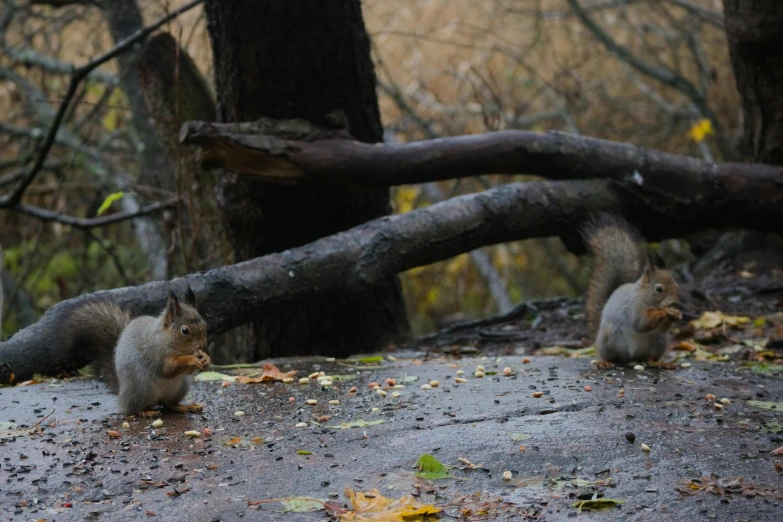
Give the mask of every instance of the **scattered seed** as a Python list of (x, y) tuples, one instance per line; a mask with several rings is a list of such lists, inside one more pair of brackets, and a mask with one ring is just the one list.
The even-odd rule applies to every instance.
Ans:
[(284, 383), (292, 383), (294, 382), (294, 378), (292, 377), (286, 377), (288, 378), (283, 378), (282, 381)]
[(329, 403), (331, 405), (339, 405), (339, 400), (330, 400)]
[(401, 384), (397, 384), (393, 387), (396, 389), (404, 389), (405, 387), (406, 386)]
[(389, 387), (391, 387), (395, 386), (396, 382), (397, 381), (393, 378), (387, 378), (385, 381), (385, 385)]
[(720, 401), (722, 404), (727, 406), (731, 404), (731, 403), (730, 399), (726, 398), (722, 398)]
[(373, 407), (371, 410), (371, 412), (378, 412), (379, 410), (379, 408), (377, 407)]
[(459, 376), (464, 375), (464, 370), (457, 370), (456, 375)]
[(705, 396), (705, 400), (709, 401), (713, 401), (717, 399), (716, 398), (714, 394), (708, 394)]
[(336, 360), (336, 358), (334, 357), (327, 357), (326, 360), (326, 362), (335, 362)]
[(651, 448), (646, 444), (642, 442), (640, 446), (643, 451), (648, 452), (649, 452)]
[(642, 371), (646, 368), (643, 365), (639, 364), (638, 364), (634, 366), (634, 370), (638, 371)]
[(422, 390), (429, 390), (433, 387), (429, 384), (423, 384), (421, 387)]
[(510, 376), (512, 373), (512, 369), (509, 367), (505, 367), (503, 370), (504, 377), (505, 376)]
[(724, 409), (724, 408), (723, 404), (719, 403), (715, 403), (714, 406), (716, 410), (720, 410)]
[(359, 390), (355, 387), (352, 387), (349, 391), (349, 393), (355, 393)]
[(184, 432), (184, 435), (191, 438), (199, 437), (201, 436), (201, 432), (194, 430), (189, 430)]
[(467, 383), (468, 381), (469, 380), (462, 378), (458, 377), (454, 380), (458, 383)]
[(485, 367), (481, 365), (479, 365), (476, 367), (476, 371), (481, 371), (481, 372), (485, 371)]
[(125, 429), (129, 429), (130, 427), (129, 423), (127, 422), (123, 422), (122, 424), (122, 428)]
[(304, 422), (300, 422), (295, 425), (296, 428), (303, 428), (308, 426), (308, 424)]
[(531, 362), (531, 359), (527, 358), (523, 358), (521, 362), (524, 364), (527, 364)]
[(485, 372), (481, 371), (478, 370), (474, 372), (474, 377), (479, 378), (483, 378), (485, 374), (483, 373)]
[(381, 389), (377, 389), (376, 392), (379, 395), (383, 397), (385, 397), (387, 394), (387, 392)]
[(368, 383), (368, 388), (372, 390), (373, 390), (380, 386), (379, 385), (377, 382), (372, 382)]
[(300, 378), (298, 382), (303, 385), (305, 384), (309, 384), (310, 380), (310, 378), (308, 377), (302, 377), (304, 378)]
[(315, 405), (317, 404), (317, 400), (315, 399), (307, 399), (306, 402), (306, 404), (311, 405)]
[(504, 471), (503, 474), (503, 479), (506, 481), (510, 481), (512, 478), (512, 472), (510, 471)]
[(333, 386), (333, 381), (331, 380), (325, 379), (321, 381), (320, 380), (320, 385), (324, 387), (329, 387)]
[(387, 360), (388, 360), (393, 362), (398, 360), (397, 358), (391, 355), (386, 356)]
[(319, 377), (320, 373), (321, 372), (314, 372), (309, 375), (309, 379), (316, 379)]
[(584, 386), (584, 391), (586, 392), (590, 392), (592, 391), (592, 387), (588, 385)]
[(243, 411), (239, 410), (234, 412), (234, 415), (240, 417), (245, 415), (245, 412)]
[(154, 428), (158, 428), (162, 426), (163, 426), (163, 421), (160, 419), (158, 419), (151, 423)]
[(289, 397), (288, 401), (292, 403), (296, 402), (296, 398), (292, 396), (293, 397)]
[(543, 396), (544, 395), (543, 392), (539, 391), (536, 391), (532, 393), (532, 396), (535, 398), (539, 398)]
[(118, 438), (120, 437), (120, 433), (114, 430), (108, 430), (107, 432), (109, 436), (110, 437), (114, 438)]
[(399, 398), (401, 394), (397, 391), (395, 391), (392, 393), (392, 397), (395, 398)]
[(430, 386), (434, 388), (439, 386), (440, 382), (437, 380), (431, 380), (429, 383)]
[(693, 365), (689, 362), (685, 362), (680, 365), (683, 368), (689, 368)]

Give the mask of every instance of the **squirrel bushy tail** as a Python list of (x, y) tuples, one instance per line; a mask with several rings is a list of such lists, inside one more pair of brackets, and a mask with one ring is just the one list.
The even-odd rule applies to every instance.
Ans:
[(642, 274), (646, 260), (642, 237), (636, 229), (621, 217), (609, 214), (599, 214), (590, 220), (581, 230), (584, 239), (592, 256), (592, 268), (585, 296), (587, 324), (593, 336), (599, 329), (603, 307), (616, 289), (623, 284), (635, 282)]
[(115, 299), (99, 297), (90, 299), (78, 304), (68, 313), (64, 330), (66, 350), (70, 353), (86, 353), (93, 362), (93, 367), (98, 378), (105, 382), (112, 391), (116, 393), (119, 387), (114, 360), (114, 351), (122, 332), (132, 320), (131, 313), (119, 306)]

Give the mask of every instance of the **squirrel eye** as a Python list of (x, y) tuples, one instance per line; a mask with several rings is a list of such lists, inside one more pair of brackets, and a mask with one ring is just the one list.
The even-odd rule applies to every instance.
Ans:
[(189, 331), (188, 327), (184, 326), (181, 328), (181, 332), (185, 335), (189, 335), (190, 331)]
[(663, 292), (663, 289), (662, 285), (658, 284), (656, 284), (655, 287), (655, 291), (659, 293)]

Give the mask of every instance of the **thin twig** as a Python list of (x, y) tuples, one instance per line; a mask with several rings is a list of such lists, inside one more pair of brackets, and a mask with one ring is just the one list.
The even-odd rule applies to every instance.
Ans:
[(176, 206), (178, 199), (173, 198), (168, 200), (151, 204), (141, 208), (137, 211), (112, 214), (104, 217), (88, 218), (79, 218), (62, 214), (35, 206), (26, 204), (19, 204), (12, 208), (14, 210), (35, 217), (43, 221), (51, 221), (60, 223), (82, 229), (87, 229), (114, 224)]

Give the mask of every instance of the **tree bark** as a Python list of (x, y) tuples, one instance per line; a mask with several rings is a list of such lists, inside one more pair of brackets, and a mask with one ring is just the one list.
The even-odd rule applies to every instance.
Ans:
[[(335, 111), (342, 111), (353, 134), (358, 140), (371, 143), (383, 140), (369, 40), (363, 23), (360, 0), (336, 0), (329, 2), (260, 0), (253, 2), (231, 2), (208, 0), (205, 4), (214, 57), (219, 121), (247, 121), (265, 116), (278, 119), (299, 117), (328, 126)], [(237, 259), (247, 259), (296, 247), (383, 215), (390, 213), (388, 189), (380, 188), (280, 186), (240, 177), (236, 173), (222, 172), (217, 196)], [(348, 285), (327, 300), (313, 295), (267, 311), (256, 319), (257, 357), (326, 352), (336, 355), (372, 349), (407, 338), (409, 330), (398, 281), (394, 273), (370, 286), (354, 287)]]
[(702, 190), (702, 178), (719, 179), (728, 191), (752, 178), (767, 179), (771, 192), (760, 196), (776, 198), (783, 190), (783, 167), (751, 163), (709, 163), (694, 157), (671, 154), (623, 143), (552, 131), (546, 133), (512, 130), (403, 143), (365, 144), (348, 138), (344, 133), (315, 128), (304, 122), (274, 122), (263, 120), (235, 125), (204, 122), (186, 122), (180, 132), (180, 142), (200, 145), (206, 164), (226, 166), (234, 171), (273, 180), (295, 183), (343, 184), (365, 186), (387, 186), (428, 182), (487, 174), (531, 174), (553, 179), (607, 178), (622, 181), (632, 181), (649, 190), (695, 196), (691, 189)]
[(783, 3), (778, 0), (723, 0), (725, 26), (735, 78), (742, 102), (743, 124), (740, 152), (746, 161), (760, 162), (783, 165), (783, 30)]
[[(484, 192), (458, 197), (408, 213), (380, 218), (300, 247), (173, 280), (170, 284), (176, 289), (191, 285), (198, 297), (199, 309), (207, 322), (211, 337), (258, 317), (306, 300), (329, 302), (336, 299), (348, 288), (369, 292), (399, 272), (445, 259), (487, 245), (536, 237), (558, 236), (573, 232), (592, 212), (605, 211), (627, 215), (652, 242), (706, 229), (738, 225), (780, 226), (783, 221), (783, 205), (748, 205), (763, 187), (750, 183), (733, 197), (715, 197), (723, 188), (705, 179), (701, 196), (677, 199), (633, 190), (629, 192), (624, 185), (609, 181), (568, 181), (517, 183), (505, 185)], [(80, 367), (89, 362), (90, 353), (67, 353), (60, 345), (62, 319), (69, 309), (90, 296), (83, 296), (52, 306), (39, 321), (0, 345), (0, 366), (7, 362), (18, 379), (26, 379), (34, 373), (51, 374)], [(168, 282), (153, 282), (141, 286), (124, 288), (90, 295), (111, 295), (135, 313), (158, 314), (166, 301)], [(318, 348), (326, 350), (330, 347), (322, 344)]]

